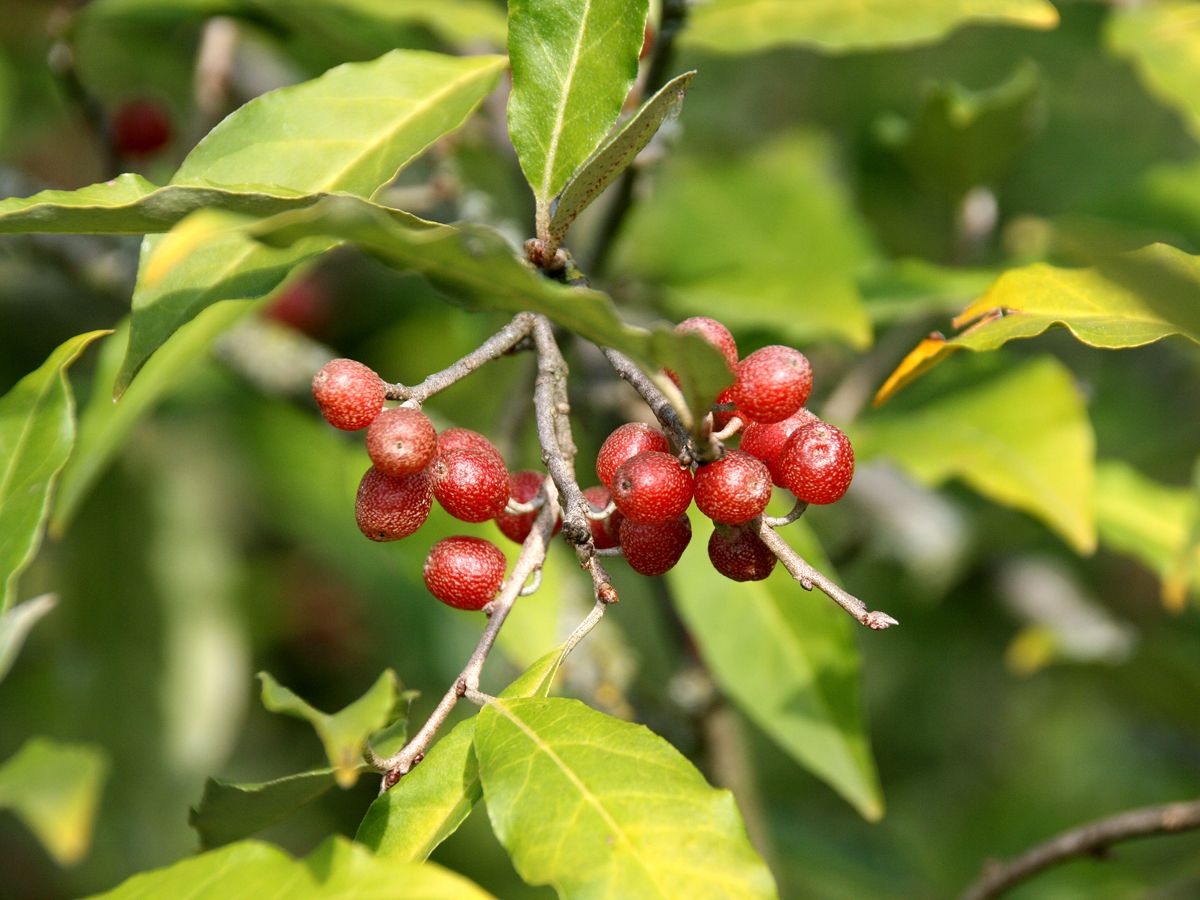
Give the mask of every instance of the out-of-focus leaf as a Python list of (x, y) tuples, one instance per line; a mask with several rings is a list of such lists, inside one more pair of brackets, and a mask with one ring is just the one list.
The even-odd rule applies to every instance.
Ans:
[(320, 738), (339, 785), (349, 787), (357, 780), (364, 751), (370, 736), (381, 729), (395, 718), (399, 683), (394, 672), (388, 669), (363, 696), (335, 714), (326, 714), (316, 709), (265, 672), (259, 672), (262, 689), (262, 702), (268, 710), (297, 717), (309, 721)]
[(332, 789), (337, 784), (334, 768), (323, 768), (259, 783), (237, 783), (211, 778), (206, 780), (203, 795), (198, 805), (189, 811), (189, 824), (198, 832), (202, 849), (219, 847), (250, 836), (285, 819)]
[(370, 204), (343, 197), (294, 213), (288, 213), (248, 226), (245, 232), (273, 246), (332, 239), (350, 242), (397, 270), (421, 274), (440, 291), (474, 309), (539, 313), (590, 341), (625, 352), (650, 373), (666, 366), (679, 374), (694, 419), (700, 419), (718, 393), (729, 384), (731, 375), (722, 355), (695, 334), (678, 334), (663, 325), (644, 330), (622, 322), (611, 300), (599, 291), (565, 286), (543, 277), (516, 258), (509, 244), (498, 233), (481, 225), (419, 230), (407, 228), (381, 214)]
[(860, 276), (859, 285), (870, 319), (877, 325), (890, 324), (933, 313), (953, 314), (995, 282), (998, 272), (989, 269), (944, 267), (918, 258), (905, 258), (875, 264)]
[[(768, 580), (741, 584), (730, 581), (714, 582), (706, 549), (712, 526), (706, 521), (694, 525), (697, 531), (682, 560), (667, 576), (675, 603), (716, 682), (738, 707), (798, 762), (835, 789), (867, 819), (876, 820), (883, 816), (884, 803), (866, 729), (861, 675), (862, 665), (852, 620), (822, 595), (804, 591), (780, 565)], [(781, 531), (808, 560), (828, 571), (814, 536), (801, 522)]]
[(107, 756), (99, 748), (87, 745), (61, 743), (36, 736), (28, 740), (16, 754), (0, 766), (0, 808), (10, 808), (30, 829), (59, 864), (65, 866), (77, 863), (85, 856), (91, 844), (96, 811), (108, 768)]
[(730, 326), (769, 328), (796, 342), (833, 337), (862, 348), (871, 342), (871, 328), (855, 279), (866, 258), (868, 242), (855, 217), (849, 196), (833, 175), (833, 156), (828, 141), (813, 135), (796, 135), (774, 141), (740, 159), (679, 159), (664, 168), (658, 192), (635, 209), (621, 247), (621, 267), (664, 289), (671, 308), (681, 314), (713, 314)]
[(760, 898), (777, 896), (772, 876), (750, 845), (732, 793), (711, 788), (691, 763), (666, 741), (644, 727), (606, 716), (573, 699), (503, 699), (487, 704), (477, 717), (475, 745), (488, 813), (497, 836), (508, 851), (520, 876), (531, 884), (552, 884), (561, 896), (684, 897), (708, 896)]
[(13, 664), (28, 634), (35, 624), (55, 607), (58, 598), (53, 594), (45, 594), (19, 604), (0, 615), (0, 681), (3, 681)]
[(1041, 263), (1009, 271), (952, 321), (955, 328), (963, 329), (949, 340), (937, 334), (922, 341), (896, 368), (875, 396), (876, 406), (960, 348), (979, 351), (996, 349), (1011, 340), (1038, 336), (1053, 325), (1067, 328), (1078, 340), (1095, 347), (1111, 349), (1141, 346), (1178, 333), (1200, 344), (1200, 259), (1167, 245), (1156, 244), (1128, 254), (1106, 259), (1091, 268), (1066, 269)]
[(548, 217), (550, 203), (611, 128), (636, 77), (648, 6), (647, 0), (513, 0), (509, 3), (508, 42), (513, 81), (508, 110), (509, 133), (523, 170), (537, 200), (540, 217)]
[(49, 511), (54, 484), (71, 452), (75, 437), (74, 401), (66, 370), (88, 345), (109, 331), (94, 331), (70, 338), (54, 350), (39, 368), (22, 379), (0, 399), (0, 613), (6, 611), (11, 603), (17, 578), (34, 557), (41, 542), (43, 526)]
[(1122, 5), (1114, 8), (1108, 20), (1106, 38), (1113, 52), (1131, 61), (1150, 91), (1165, 103), (1179, 111), (1193, 134), (1200, 138), (1200, 16), (1194, 3), (1177, 0), (1158, 0), (1153, 3)]
[(935, 41), (964, 24), (987, 22), (1042, 29), (1054, 28), (1059, 22), (1057, 11), (1047, 0), (864, 0), (849, 6), (839, 0), (716, 0), (695, 6), (681, 39), (687, 44), (722, 53), (750, 53), (788, 45), (810, 46), (829, 52), (837, 52), (912, 45)]
[[(1131, 555), (1149, 568), (1163, 581), (1164, 599), (1174, 609), (1179, 608), (1187, 594), (1200, 595), (1200, 556), (1194, 553), (1187, 559), (1189, 531), (1200, 507), (1196, 493), (1183, 488), (1165, 485), (1148, 478), (1126, 464), (1111, 459), (1098, 463), (1096, 473), (1095, 496), (1097, 523), (1101, 544)], [(1179, 587), (1172, 593), (1168, 593), (1168, 579), (1175, 574), (1182, 556), (1185, 562)]]
[(1083, 399), (1068, 370), (1054, 358), (1042, 357), (1006, 371), (981, 383), (963, 387), (937, 399), (902, 410), (889, 411), (862, 420), (851, 431), (857, 457), (861, 460), (876, 458), (891, 459), (923, 483), (937, 485), (955, 476), (996, 502), (1029, 512), (1057, 532), (1078, 552), (1091, 553), (1097, 540), (1093, 500), (1094, 436)]
[[(355, 839), (378, 853), (416, 862), (423, 860), (460, 826), (482, 795), (473, 745), (476, 719), (472, 718), (458, 724), (434, 745), (420, 764), (369, 806)], [(506, 688), (501, 697), (547, 697), (563, 658), (561, 647), (542, 657)]]
[(697, 72), (691, 71), (678, 76), (667, 83), (631, 117), (605, 145), (581, 167), (554, 201), (549, 228), (550, 235), (560, 242), (577, 216), (614, 181), (618, 178), (650, 141), (667, 118), (677, 114), (692, 80)]
[[(371, 62), (339, 66), (312, 81), (259, 96), (229, 116), (200, 142), (173, 177), (172, 185), (269, 184), (304, 193), (344, 191), (367, 198), (393, 179), (400, 169), (437, 139), (460, 126), (494, 85), (506, 60), (498, 56), (454, 57), (414, 51), (394, 51)], [(255, 299), (269, 293), (297, 263), (332, 246), (328, 241), (305, 242), (286, 251), (270, 250), (224, 230), (229, 220), (212, 214), (190, 216), (165, 236), (147, 238), (143, 245), (128, 351), (115, 387), (118, 396), (149, 357), (174, 331), (212, 303), (230, 299)]]
[(166, 897), (187, 898), (191, 900), (261, 900), (265, 897), (285, 897), (294, 900), (340, 900), (352, 897), (403, 897), (407, 900), (434, 900), (488, 898), (488, 894), (463, 877), (433, 864), (413, 864), (394, 858), (377, 857), (368, 850), (340, 836), (332, 836), (306, 857), (294, 859), (276, 846), (258, 841), (243, 841), (189, 858), (167, 867), (135, 875), (111, 891), (97, 896), (97, 900), (147, 900)]

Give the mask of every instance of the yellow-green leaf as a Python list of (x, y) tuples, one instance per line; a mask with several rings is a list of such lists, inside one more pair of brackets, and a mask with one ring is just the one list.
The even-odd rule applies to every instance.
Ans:
[(1128, 59), (1139, 73), (1149, 90), (1161, 100), (1179, 111), (1193, 134), (1200, 138), (1200, 10), (1195, 3), (1184, 0), (1156, 0), (1156, 2), (1118, 5), (1110, 13), (1107, 24), (1106, 39), (1113, 52)]

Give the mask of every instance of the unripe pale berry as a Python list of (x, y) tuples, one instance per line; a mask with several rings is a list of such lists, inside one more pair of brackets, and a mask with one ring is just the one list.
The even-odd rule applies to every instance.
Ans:
[(776, 556), (753, 530), (745, 526), (717, 525), (708, 542), (708, 555), (715, 569), (724, 576), (736, 581), (756, 581), (765, 579), (771, 574), (777, 560)]
[(437, 436), (437, 454), (443, 454), (455, 449), (469, 449), (482, 451), (491, 454), (503, 463), (503, 459), (499, 450), (486, 436), (469, 429), (457, 427), (447, 429)]
[(735, 525), (747, 522), (762, 513), (771, 497), (772, 481), (766, 464), (746, 452), (730, 449), (721, 459), (698, 467), (694, 481), (694, 496), (698, 508), (716, 523)]
[[(523, 543), (531, 531), (541, 508), (525, 513), (513, 513), (503, 512), (495, 520), (501, 532), (516, 543)], [(546, 474), (532, 470), (521, 470), (510, 475), (510, 495), (512, 500), (522, 503), (529, 503), (539, 494)], [(555, 525), (554, 534), (562, 528), (562, 519), (560, 514)]]
[(670, 521), (686, 511), (693, 497), (693, 479), (689, 470), (680, 465), (678, 459), (666, 452), (650, 450), (638, 454), (620, 465), (614, 474), (611, 489), (613, 501), (627, 519), (643, 524), (662, 524)]
[(368, 453), (377, 468), (389, 475), (400, 477), (424, 470), (437, 454), (437, 434), (432, 422), (420, 410), (404, 407), (382, 410), (371, 424), (367, 432), (366, 443)]
[(324, 418), (333, 426), (343, 430), (354, 431), (369, 426), (382, 410), (386, 399), (386, 387), (383, 381), (373, 370), (359, 362), (348, 359), (334, 359), (324, 365), (314, 376), (312, 385), (313, 395)]
[[(738, 365), (738, 352), (735, 340), (727, 328), (717, 320), (706, 317), (691, 317), (680, 322), (673, 330), (677, 333), (695, 333), (719, 350), (725, 358), (730, 371), (730, 379), (736, 373)], [(667, 368), (666, 373), (677, 386), (681, 386), (678, 378), (675, 373)]]
[(434, 496), (445, 510), (454, 517), (466, 522), (481, 522), (493, 519), (503, 513), (510, 495), (510, 486), (508, 473), (500, 457), (477, 449), (458, 449), (438, 454), (429, 470)]
[(356, 518), (358, 526), (365, 536), (376, 541), (389, 541), (401, 539), (417, 531), (427, 518), (432, 507), (432, 490), (429, 476), (424, 471), (398, 478), (387, 475), (373, 466), (364, 475), (360, 482), (356, 498)]
[(808, 399), (812, 385), (812, 372), (807, 358), (794, 348), (778, 345), (772, 345), (750, 353), (739, 365), (733, 391), (734, 402), (753, 422), (770, 423), (782, 421), (802, 407)]
[[(614, 509), (606, 519), (589, 519), (594, 548), (599, 549), (608, 549), (618, 546), (620, 524), (624, 517), (619, 510)], [(602, 486), (592, 486), (583, 490), (583, 495), (592, 507), (592, 511), (598, 513), (606, 509), (611, 501), (611, 496), (609, 490)]]
[(602, 485), (612, 490), (612, 479), (618, 467), (626, 461), (642, 452), (652, 450), (668, 452), (669, 446), (666, 437), (660, 429), (641, 423), (628, 423), (617, 428), (610, 434), (601, 447), (596, 459), (596, 473)]
[(781, 487), (785, 486), (779, 466), (779, 458), (788, 440), (795, 431), (804, 426), (820, 421), (816, 415), (803, 408), (783, 421), (769, 424), (749, 423), (743, 431), (739, 448), (764, 462), (768, 467), (774, 484)]
[(854, 469), (854, 454), (849, 438), (839, 429), (822, 421), (799, 428), (789, 439), (781, 455), (779, 464), (785, 485), (801, 501), (816, 504), (834, 503), (844, 495), (852, 480)]
[(682, 556), (691, 539), (691, 526), (687, 515), (683, 514), (664, 523), (649, 525), (634, 522), (627, 518), (621, 522), (619, 536), (622, 553), (631, 567), (641, 574), (648, 576), (660, 575), (673, 568)]
[(434, 596), (447, 605), (463, 610), (479, 610), (492, 600), (499, 590), (504, 578), (506, 562), (503, 552), (488, 540), (468, 536), (453, 536), (437, 542), (431, 549), (424, 564), (423, 575), (426, 586)]

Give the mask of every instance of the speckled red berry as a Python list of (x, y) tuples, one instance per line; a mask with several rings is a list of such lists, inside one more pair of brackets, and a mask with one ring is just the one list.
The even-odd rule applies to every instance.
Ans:
[[(717, 320), (706, 317), (691, 317), (680, 322), (673, 330), (677, 333), (693, 333), (698, 335), (721, 352), (729, 367), (731, 381), (738, 368), (738, 352), (735, 340), (727, 328)], [(667, 368), (666, 373), (676, 385), (680, 383), (675, 373)]]
[(772, 482), (769, 470), (762, 461), (743, 451), (729, 449), (721, 459), (698, 467), (694, 481), (694, 496), (698, 509), (716, 523), (736, 525), (747, 522), (762, 513), (771, 497)]
[(429, 470), (434, 496), (447, 513), (463, 521), (481, 522), (493, 519), (503, 513), (509, 497), (510, 487), (508, 472), (499, 457), (478, 449), (458, 449), (439, 454)]
[(482, 451), (488, 453), (503, 462), (502, 456), (498, 448), (485, 436), (475, 431), (460, 427), (448, 428), (437, 436), (437, 452), (441, 454), (458, 449), (469, 449)]
[(854, 469), (853, 449), (847, 436), (839, 429), (826, 423), (818, 422), (800, 428), (789, 439), (781, 455), (779, 464), (785, 485), (801, 501), (816, 504), (834, 503), (844, 495), (852, 480)]
[(433, 423), (420, 410), (404, 407), (382, 410), (371, 424), (367, 432), (366, 443), (368, 453), (376, 467), (387, 474), (398, 477), (424, 470), (437, 454), (437, 434)]
[(626, 518), (621, 524), (619, 536), (622, 553), (629, 564), (635, 571), (647, 576), (661, 575), (675, 566), (691, 541), (691, 525), (685, 513), (664, 523), (652, 525), (637, 523)]
[(596, 459), (596, 472), (601, 484), (611, 489), (613, 475), (621, 464), (640, 453), (651, 450), (669, 452), (669, 446), (666, 438), (662, 431), (657, 428), (641, 423), (628, 423), (617, 428), (610, 434), (601, 447)]
[(756, 581), (766, 579), (774, 568), (777, 558), (753, 530), (745, 526), (717, 525), (708, 542), (708, 555), (715, 569), (724, 576), (736, 581)]
[(803, 354), (791, 347), (772, 345), (753, 352), (740, 362), (737, 371), (737, 379), (733, 388), (734, 403), (754, 422), (769, 423), (782, 421), (794, 413), (805, 404), (811, 391), (812, 375), (810, 364)]
[[(620, 524), (624, 517), (619, 510), (614, 509), (605, 519), (589, 519), (594, 548), (599, 549), (608, 549), (618, 546)], [(608, 489), (602, 486), (592, 486), (583, 490), (583, 495), (590, 505), (593, 512), (598, 514), (608, 507), (611, 501), (611, 495)]]
[(748, 424), (743, 431), (739, 448), (764, 462), (768, 467), (774, 484), (781, 487), (785, 486), (779, 466), (779, 458), (787, 441), (795, 431), (806, 425), (820, 421), (814, 414), (803, 408), (783, 421), (769, 424), (753, 423)]
[(620, 465), (614, 474), (611, 489), (612, 498), (617, 507), (627, 519), (642, 524), (660, 524), (668, 522), (686, 511), (692, 500), (694, 487), (691, 472), (682, 466), (674, 456), (662, 451), (650, 450), (638, 454)]
[[(541, 508), (525, 513), (513, 513), (503, 512), (495, 520), (501, 532), (516, 543), (523, 543), (531, 531)], [(520, 503), (527, 503), (533, 500), (538, 494), (546, 477), (544, 473), (532, 470), (521, 470), (510, 475), (510, 493), (511, 499)], [(560, 514), (555, 525), (554, 534), (562, 528), (562, 519)]]
[(429, 476), (423, 472), (397, 478), (388, 475), (373, 466), (363, 476), (358, 489), (355, 509), (358, 526), (365, 536), (376, 541), (390, 541), (404, 538), (418, 530), (428, 517), (432, 504), (432, 490)]
[(359, 362), (348, 359), (334, 359), (323, 366), (314, 376), (312, 385), (313, 395), (323, 416), (333, 426), (343, 430), (353, 431), (368, 427), (383, 409), (386, 397), (386, 387), (383, 381), (373, 370)]
[(493, 599), (499, 590), (505, 575), (506, 560), (502, 551), (488, 540), (468, 536), (453, 536), (437, 542), (431, 549), (424, 564), (423, 575), (426, 586), (435, 597), (447, 605), (463, 610), (480, 610)]
[(171, 141), (172, 131), (170, 119), (166, 109), (158, 102), (145, 98), (128, 101), (116, 110), (112, 119), (112, 129), (113, 143), (122, 156), (138, 158), (152, 155), (166, 146)]

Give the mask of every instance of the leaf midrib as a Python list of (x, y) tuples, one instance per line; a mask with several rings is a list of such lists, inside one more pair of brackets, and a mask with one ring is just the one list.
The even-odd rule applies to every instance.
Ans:
[(582, 52), (583, 41), (592, 7), (592, 0), (585, 0), (583, 12), (580, 18), (580, 24), (572, 54), (564, 80), (561, 99), (555, 114), (555, 120), (544, 166), (541, 187), (539, 193), (544, 203), (549, 200), (551, 193), (550, 188), (553, 178), (553, 173), (567, 107), (578, 62)]

